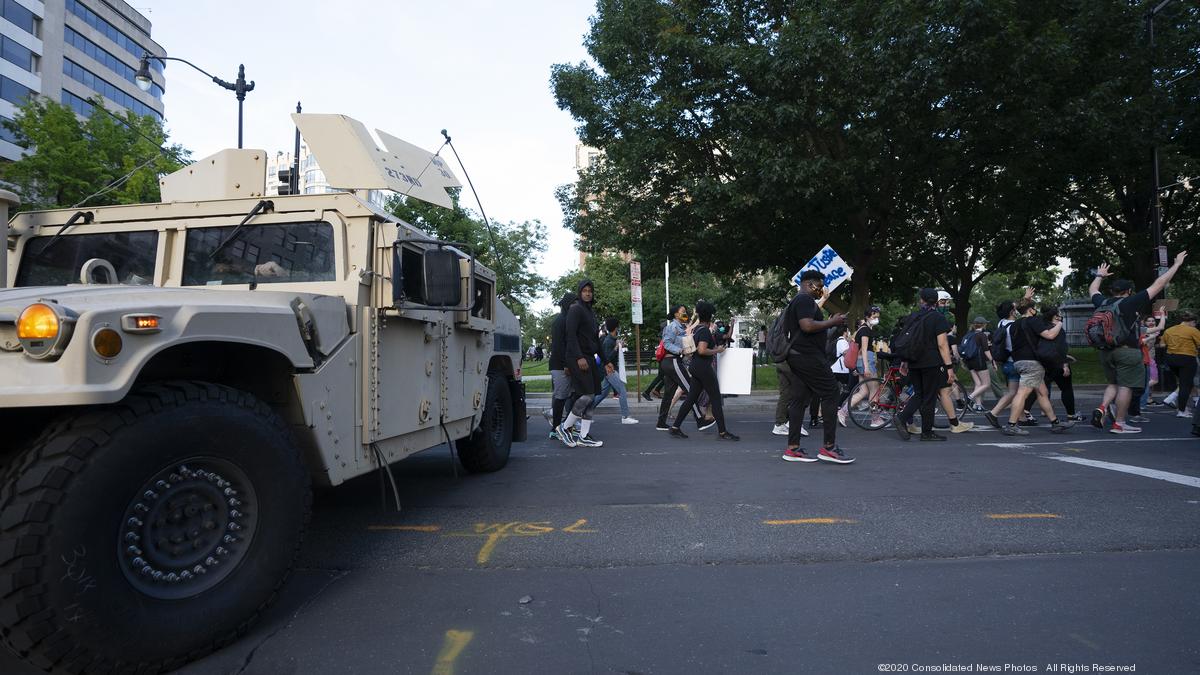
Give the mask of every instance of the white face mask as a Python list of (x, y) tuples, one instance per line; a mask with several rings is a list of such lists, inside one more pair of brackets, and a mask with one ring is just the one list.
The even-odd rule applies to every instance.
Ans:
[(875, 326), (879, 323), (879, 319), (875, 318), (873, 319), (868, 319), (867, 322), (868, 326), (873, 327)]

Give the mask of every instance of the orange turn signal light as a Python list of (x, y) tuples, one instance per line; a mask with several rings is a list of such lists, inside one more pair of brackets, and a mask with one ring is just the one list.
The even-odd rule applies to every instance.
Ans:
[(161, 331), (161, 317), (153, 314), (131, 314), (122, 316), (121, 323), (121, 327), (124, 332), (133, 334), (146, 333), (155, 333)]
[(96, 353), (103, 358), (108, 359), (116, 357), (120, 352), (123, 345), (121, 335), (115, 330), (108, 327), (104, 327), (99, 330), (93, 335), (92, 342), (93, 348)]
[(58, 337), (60, 329), (60, 324), (58, 316), (54, 309), (44, 303), (35, 303), (25, 308), (20, 315), (17, 324), (17, 334), (19, 339), (36, 340), (52, 340)]

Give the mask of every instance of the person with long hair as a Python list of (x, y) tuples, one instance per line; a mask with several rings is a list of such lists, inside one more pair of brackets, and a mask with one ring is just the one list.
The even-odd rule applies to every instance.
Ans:
[(682, 421), (697, 402), (702, 391), (707, 394), (718, 429), (718, 439), (737, 441), (740, 438), (727, 430), (715, 364), (715, 356), (725, 351), (728, 347), (713, 336), (713, 319), (716, 308), (710, 303), (701, 300), (696, 306), (696, 315), (700, 322), (692, 334), (696, 349), (691, 362), (691, 375), (694, 383), (668, 432), (674, 437), (687, 438), (680, 428)]

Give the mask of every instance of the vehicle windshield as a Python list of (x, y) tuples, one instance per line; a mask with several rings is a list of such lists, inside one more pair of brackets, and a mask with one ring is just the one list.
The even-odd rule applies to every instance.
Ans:
[(235, 226), (189, 229), (186, 236), (183, 286), (326, 281), (334, 281), (333, 230), (330, 224), (318, 221), (314, 222), (256, 225), (252, 224), (241, 228), (233, 241), (228, 243), (213, 256), (219, 245), (233, 234)]
[(15, 286), (55, 286), (80, 283), (81, 268), (90, 259), (99, 258), (110, 262), (116, 271), (118, 281), (124, 284), (147, 285), (153, 282), (159, 232), (155, 231), (133, 231), (86, 234), (70, 234), (59, 237), (51, 247), (52, 236), (40, 236), (33, 238), (26, 243), (18, 269)]

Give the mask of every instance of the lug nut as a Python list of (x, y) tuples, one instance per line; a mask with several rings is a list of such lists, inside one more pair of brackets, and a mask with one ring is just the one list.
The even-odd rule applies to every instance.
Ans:
[(158, 498), (158, 494), (151, 490), (147, 490), (147, 491), (143, 493), (143, 497), (148, 500), (152, 501)]
[(135, 557), (131, 564), (135, 567), (145, 567), (146, 563), (141, 557)]
[(164, 491), (171, 487), (170, 484), (162, 480), (158, 480), (155, 485), (158, 489)]
[(242, 529), (242, 526), (235, 522), (231, 522), (227, 524), (227, 529), (231, 531), (238, 531)]
[(200, 575), (205, 574), (207, 570), (204, 566), (198, 564), (193, 567), (193, 573)]
[(124, 537), (127, 542), (136, 542), (140, 540), (140, 536), (134, 532), (131, 531), (126, 533), (125, 537)]
[(128, 527), (140, 527), (143, 525), (143, 521), (135, 517), (131, 517), (127, 522)]
[(210, 566), (215, 566), (219, 564), (219, 562), (215, 557), (210, 556), (205, 559), (205, 565)]
[(144, 504), (139, 502), (139, 503), (135, 505), (134, 510), (140, 514), (145, 514), (150, 509)]
[(236, 496), (238, 493), (232, 488), (226, 488), (224, 491), (224, 495), (228, 497)]
[(237, 536), (227, 534), (223, 538), (223, 543), (230, 544), (235, 543), (240, 540)]
[(244, 514), (236, 509), (232, 509), (228, 515), (232, 518), (239, 518), (243, 516)]
[(229, 551), (223, 547), (219, 546), (215, 549), (215, 552), (219, 555), (224, 556), (229, 554)]
[(228, 500), (228, 504), (231, 508), (235, 508), (241, 506), (242, 502), (236, 498), (232, 498)]
[(147, 565), (142, 567), (140, 573), (144, 576), (149, 576), (153, 572), (152, 568)]
[(173, 473), (169, 475), (170, 482), (177, 483), (182, 481), (181, 475), (177, 473)]

